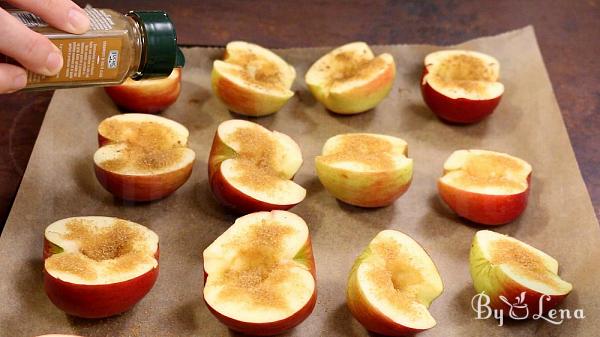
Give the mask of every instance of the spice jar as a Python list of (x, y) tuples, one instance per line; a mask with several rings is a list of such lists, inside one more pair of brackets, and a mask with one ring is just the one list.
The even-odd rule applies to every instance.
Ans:
[[(183, 66), (185, 58), (177, 46), (175, 27), (165, 11), (132, 11), (124, 15), (109, 9), (98, 9), (89, 7), (85, 9), (90, 19), (90, 29), (87, 33), (79, 35), (67, 33), (50, 27), (40, 18), (34, 14), (22, 11), (9, 12), (29, 28), (49, 38), (63, 54), (63, 67), (56, 76), (45, 76), (28, 71), (27, 85), (24, 90), (67, 88), (85, 86), (104, 86), (120, 84), (130, 77), (136, 80), (154, 77), (166, 77), (177, 67)], [(16, 62), (0, 55), (0, 61)]]

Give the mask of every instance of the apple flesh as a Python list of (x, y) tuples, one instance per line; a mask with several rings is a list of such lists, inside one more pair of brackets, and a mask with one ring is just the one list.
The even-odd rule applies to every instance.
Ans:
[(347, 290), (347, 304), (353, 316), (369, 331), (388, 336), (404, 336), (426, 330), (435, 326), (436, 321), (429, 313), (428, 309), (433, 300), (443, 292), (443, 284), (436, 267), (427, 253), (418, 243), (408, 236), (398, 231), (392, 230), (384, 230), (377, 235), (363, 252), (356, 260), (350, 274)]
[(182, 72), (181, 68), (174, 68), (172, 72), (168, 77), (137, 80), (129, 78), (122, 84), (117, 86), (105, 87), (105, 91), (117, 106), (128, 111), (153, 114), (158, 113), (164, 110), (175, 102), (179, 96), (181, 89), (181, 82)]
[(225, 206), (239, 213), (249, 213), (258, 211), (277, 210), (287, 210), (300, 202), (306, 197), (306, 190), (291, 180), (302, 164), (302, 156), (299, 146), (287, 135), (274, 131), (270, 131), (258, 124), (242, 120), (231, 120), (221, 123), (217, 128), (209, 157), (208, 170), (210, 187), (216, 199)]
[(187, 181), (191, 174), (195, 158), (194, 151), (186, 147), (189, 132), (183, 125), (163, 117), (145, 114), (125, 114), (111, 117), (101, 122), (98, 128), (98, 138), (100, 147), (94, 154), (95, 173), (98, 180), (105, 189), (118, 198), (133, 201), (149, 201), (163, 198), (171, 194)]
[(479, 52), (462, 50), (443, 50), (428, 54), (425, 58), (423, 75), (421, 81), (421, 90), (424, 101), (433, 112), (441, 119), (449, 122), (463, 124), (473, 123), (482, 120), (493, 112), (498, 105), (504, 91), (503, 83), (498, 82), (499, 74), (499, 62), (491, 56)]
[(262, 116), (274, 113), (281, 109), (294, 94), (291, 87), (296, 75), (295, 69), (280, 57), (271, 51), (255, 44), (239, 41), (227, 43), (224, 59), (214, 61), (211, 79), (213, 91), (218, 98), (226, 105), (228, 109), (239, 114), (250, 116)]
[[(523, 318), (544, 313), (558, 305), (572, 290), (572, 285), (558, 277), (558, 262), (547, 254), (523, 242), (511, 237), (488, 230), (482, 230), (477, 232), (473, 240), (470, 252), (470, 271), (475, 289), (478, 293), (485, 293), (490, 299), (490, 307), (502, 311), (504, 315)], [(543, 309), (540, 313), (540, 298), (543, 304)]]
[(477, 223), (487, 225), (501, 225), (513, 221), (521, 215), (527, 206), (532, 168), (528, 163), (521, 159), (504, 153), (482, 150), (458, 150), (453, 153), (444, 164), (444, 174), (438, 181), (438, 189), (441, 199), (455, 212), (460, 216)]
[(341, 114), (356, 114), (372, 109), (386, 97), (392, 88), (396, 73), (395, 63), (393, 57), (387, 53), (375, 56), (367, 44), (363, 42), (354, 42), (339, 47), (331, 51), (322, 57), (312, 65), (306, 74), (305, 80), (309, 89), (318, 101), (331, 111)]
[(203, 295), (208, 308), (223, 324), (236, 331), (252, 335), (277, 335), (299, 324), (310, 315), (316, 303), (316, 271), (308, 227), (301, 217), (286, 211), (255, 212), (238, 218), (233, 225), (204, 250), (203, 255), (205, 277)]
[(408, 149), (407, 143), (402, 139), (386, 135), (362, 133), (350, 133), (335, 136), (327, 140), (323, 148), (321, 156), (317, 156), (315, 161), (318, 178), (329, 192), (338, 199), (352, 205), (364, 207), (380, 207), (389, 205), (406, 192), (410, 185), (412, 178), (413, 160), (406, 157)]
[(151, 290), (158, 276), (158, 235), (144, 226), (128, 221), (110, 217), (91, 216), (62, 219), (46, 227), (44, 245), (44, 289), (51, 302), (67, 314), (85, 318), (101, 318), (116, 315), (128, 310), (138, 302)]

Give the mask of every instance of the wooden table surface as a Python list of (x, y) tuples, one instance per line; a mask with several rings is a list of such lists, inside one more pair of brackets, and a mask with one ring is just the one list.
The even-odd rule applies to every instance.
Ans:
[[(369, 1), (217, 1), (97, 0), (77, 1), (81, 5), (88, 3), (99, 8), (112, 8), (122, 12), (134, 9), (165, 9), (177, 25), (179, 44), (221, 46), (232, 40), (247, 40), (272, 48), (323, 46), (333, 46), (356, 40), (362, 40), (372, 44), (424, 43), (439, 44), (452, 44), (476, 37), (495, 34), (529, 25), (534, 25), (543, 56), (559, 103), (579, 165), (594, 205), (596, 216), (600, 218), (600, 56), (600, 0), (530, 1)], [(0, 228), (4, 224), (25, 169), (45, 112), (53, 92), (0, 95)], [(0, 7), (7, 7), (6, 2), (0, 1)]]

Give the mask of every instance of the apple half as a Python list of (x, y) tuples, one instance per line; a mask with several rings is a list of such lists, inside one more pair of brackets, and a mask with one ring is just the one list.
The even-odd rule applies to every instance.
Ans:
[(182, 68), (176, 67), (168, 77), (158, 78), (154, 78), (139, 80), (127, 79), (121, 85), (105, 87), (105, 91), (117, 106), (125, 110), (140, 113), (158, 113), (165, 109), (174, 103), (179, 96), (181, 89)]
[[(572, 285), (558, 277), (558, 262), (546, 253), (512, 237), (487, 230), (479, 230), (474, 237), (470, 252), (470, 271), (475, 289), (478, 293), (484, 292), (490, 299), (490, 308), (502, 310), (504, 315), (522, 318), (544, 313), (558, 305), (572, 290)], [(540, 312), (540, 301), (542, 305), (542, 312)]]
[(429, 54), (425, 57), (423, 75), (421, 81), (421, 90), (424, 101), (437, 116), (443, 120), (454, 123), (466, 124), (480, 121), (492, 113), (498, 105), (504, 91), (503, 83), (498, 82), (500, 63), (493, 57), (479, 52), (463, 50), (441, 50)]
[(328, 191), (338, 199), (352, 205), (364, 207), (379, 207), (390, 205), (408, 189), (412, 180), (413, 160), (407, 157), (408, 145), (404, 140), (396, 137), (378, 134), (360, 133), (350, 133), (333, 136), (327, 140), (322, 151), (322, 155), (316, 157), (316, 170), (318, 178)]
[(277, 335), (299, 324), (310, 315), (316, 303), (316, 271), (308, 227), (302, 218), (290, 212), (277, 210), (269, 212), (257, 212), (238, 218), (233, 225), (204, 250), (203, 255), (205, 277), (203, 295), (208, 308), (221, 322), (233, 330), (252, 335)]
[(53, 223), (46, 228), (43, 253), (44, 261), (44, 289), (51, 302), (67, 314), (85, 318), (101, 318), (116, 315), (129, 310), (151, 290), (158, 276), (159, 238), (153, 231), (136, 223), (112, 217), (89, 216), (62, 219)]
[(103, 187), (117, 198), (134, 201), (149, 201), (163, 198), (171, 194), (187, 181), (191, 174), (195, 158), (195, 152), (187, 147), (188, 130), (182, 125), (166, 118), (154, 115), (130, 113), (110, 117), (101, 122), (98, 128), (98, 139), (100, 147), (94, 154), (95, 173), (98, 180)]
[(499, 225), (509, 223), (521, 215), (527, 206), (532, 168), (528, 163), (521, 159), (504, 153), (484, 150), (459, 150), (452, 153), (444, 164), (444, 174), (438, 181), (438, 189), (441, 199), (455, 212), (460, 216), (477, 223), (487, 225)]
[(436, 321), (428, 311), (429, 305), (443, 292), (443, 284), (438, 271), (435, 265), (428, 254), (419, 244), (406, 234), (393, 230), (385, 230), (378, 233), (356, 260), (352, 268), (348, 282), (347, 293), (347, 304), (353, 316), (369, 331), (388, 336), (404, 336), (426, 330), (436, 326)]
[(208, 162), (209, 185), (216, 199), (225, 206), (240, 213), (249, 213), (259, 211), (276, 210), (286, 210), (301, 202), (306, 197), (306, 190), (291, 180), (302, 164), (302, 155), (299, 147), (288, 135), (266, 129), (258, 124), (247, 121), (234, 119), (223, 122), (218, 126), (213, 142)]
[(324, 55), (311, 66), (305, 76), (305, 80), (309, 89), (318, 101), (331, 111), (341, 114), (356, 114), (372, 109), (386, 97), (392, 88), (396, 73), (395, 63), (392, 55), (386, 53), (375, 56), (367, 44), (363, 42), (354, 42), (339, 47)]
[(295, 69), (279, 56), (271, 51), (255, 44), (239, 41), (234, 41), (227, 44), (224, 59), (214, 61), (211, 77), (213, 92), (231, 111), (248, 116), (263, 116), (277, 112), (294, 94), (291, 87), (296, 75)]

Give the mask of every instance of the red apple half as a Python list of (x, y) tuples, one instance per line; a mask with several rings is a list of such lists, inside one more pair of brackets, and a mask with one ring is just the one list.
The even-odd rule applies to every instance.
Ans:
[(252, 213), (237, 219), (234, 224), (205, 249), (203, 255), (204, 261), (205, 283), (203, 293), (205, 302), (212, 313), (224, 324), (233, 330), (252, 335), (276, 335), (294, 327), (310, 315), (316, 303), (316, 272), (308, 226), (301, 217), (286, 211), (272, 211)]
[(180, 93), (181, 87), (181, 68), (174, 68), (171, 74), (167, 77), (138, 80), (134, 80), (129, 78), (122, 84), (117, 86), (105, 87), (105, 91), (117, 106), (123, 109), (134, 112), (143, 113), (158, 113), (170, 106), (176, 101)]
[(195, 152), (186, 146), (189, 132), (183, 125), (163, 117), (153, 115), (133, 113), (113, 116), (102, 121), (98, 128), (98, 136), (100, 147), (94, 154), (95, 173), (101, 185), (116, 197), (127, 200), (136, 201), (149, 201), (164, 198), (172, 193), (185, 183), (191, 174), (195, 158)]
[(124, 220), (110, 217), (89, 216), (63, 219), (53, 223), (46, 228), (44, 244), (44, 288), (49, 299), (60, 309), (70, 315), (87, 318), (101, 318), (116, 315), (129, 310), (147, 294), (153, 286), (158, 276), (159, 237), (153, 231), (139, 224)]
[(408, 144), (400, 138), (385, 135), (362, 133), (350, 133), (335, 136), (327, 140), (322, 151), (322, 155), (316, 157), (316, 170), (318, 177), (327, 190), (338, 199), (352, 205), (366, 207), (379, 207), (389, 205), (406, 192), (412, 179), (413, 159), (407, 158)]
[(277, 112), (294, 94), (291, 87), (296, 75), (295, 69), (280, 57), (271, 51), (255, 44), (239, 41), (227, 43), (224, 59), (214, 61), (211, 77), (213, 92), (230, 110), (243, 115), (252, 116), (263, 116)]
[(442, 50), (428, 54), (424, 61), (424, 70), (421, 82), (421, 90), (424, 101), (439, 118), (449, 122), (465, 124), (479, 121), (492, 113), (499, 103), (505, 88), (502, 83), (498, 82), (499, 74), (499, 62), (491, 56), (479, 52), (462, 50)]
[(444, 174), (438, 181), (438, 191), (443, 201), (455, 212), (460, 216), (477, 223), (488, 225), (499, 225), (508, 223), (520, 216), (527, 206), (532, 168), (528, 163), (521, 159), (504, 153), (484, 150), (457, 150), (444, 162)]
[[(547, 254), (523, 242), (511, 237), (488, 230), (482, 230), (477, 232), (473, 240), (470, 252), (470, 271), (476, 292), (489, 296), (491, 308), (502, 310), (504, 315), (522, 318), (544, 313), (553, 308), (563, 300), (572, 291), (572, 285), (558, 277), (558, 262)], [(540, 301), (543, 310), (540, 312)]]
[(275, 131), (271, 131), (255, 123), (236, 119), (222, 122), (218, 127), (213, 142), (208, 162), (209, 182), (211, 189), (217, 200), (227, 207), (241, 213), (279, 209), (286, 210), (301, 202), (306, 197), (306, 190), (291, 180), (302, 164), (302, 155), (299, 147), (289, 136)]
[(389, 336), (403, 336), (416, 333), (434, 327), (436, 323), (435, 319), (429, 313), (428, 309), (433, 300), (443, 292), (443, 284), (437, 269), (430, 257), (422, 247), (410, 237), (398, 231), (392, 230), (384, 230), (379, 233), (369, 244), (355, 262), (348, 281), (347, 294), (347, 304), (353, 316), (369, 331)]
[(375, 56), (368, 45), (363, 42), (354, 42), (339, 47), (326, 54), (314, 63), (305, 75), (305, 80), (309, 89), (318, 101), (322, 103), (327, 109), (340, 114), (357, 114), (373, 108), (388, 95), (393, 85), (396, 73), (395, 63), (391, 54), (386, 53)]

